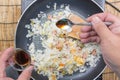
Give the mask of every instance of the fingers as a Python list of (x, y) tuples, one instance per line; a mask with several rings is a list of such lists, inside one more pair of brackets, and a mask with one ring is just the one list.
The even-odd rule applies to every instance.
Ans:
[(98, 34), (94, 31), (90, 31), (88, 32), (84, 32), (80, 34), (80, 37), (83, 38), (87, 38), (91, 36), (96, 36)]
[(119, 36), (120, 36), (120, 25), (119, 27), (115, 27), (111, 29), (111, 31)]
[[(95, 42), (100, 42), (100, 40), (106, 40), (110, 38), (110, 36), (112, 36), (113, 35), (111, 31), (109, 29), (99, 18), (95, 16), (96, 17), (93, 17), (91, 21), (93, 25), (92, 27), (85, 27), (81, 29), (82, 31), (82, 33), (80, 35), (81, 41), (84, 43), (88, 42), (92, 42), (97, 41)], [(95, 31), (93, 31), (94, 28)], [(98, 38), (99, 35), (100, 38)], [(93, 30), (92, 28), (93, 26)], [(98, 35), (98, 36), (97, 37), (97, 35)]]
[(1, 56), (0, 61), (4, 62), (8, 61), (8, 60), (12, 55), (14, 51), (14, 49), (13, 48), (9, 48), (3, 52)]
[(0, 77), (5, 77), (6, 75), (5, 70), (8, 64), (8, 61), (12, 54), (14, 50), (12, 49), (14, 48), (8, 48), (8, 49), (4, 51), (0, 57), (0, 65), (1, 63), (0, 67), (1, 71), (0, 69)]
[(103, 21), (107, 21), (111, 22), (115, 23), (113, 22), (119, 21), (118, 18), (115, 18), (117, 17), (109, 13), (97, 13), (99, 14), (95, 14), (89, 17), (87, 20), (90, 21), (92, 20), (92, 18), (97, 16), (98, 17)]
[(104, 21), (107, 15), (107, 13), (97, 13), (99, 14), (95, 14), (89, 17), (88, 17), (87, 21), (90, 21), (91, 22), (93, 17), (97, 17), (95, 16), (99, 17), (102, 21)]
[(99, 43), (100, 42), (100, 38), (97, 36), (91, 36), (93, 37), (83, 38), (82, 37), (81, 42), (86, 43), (91, 42), (95, 42)]
[[(92, 16), (87, 19), (88, 21), (92, 22), (93, 26), (91, 27), (87, 27), (87, 26), (82, 28), (81, 30), (82, 34), (80, 34), (80, 38), (85, 40), (80, 40), (86, 42), (92, 41), (90, 40), (94, 41), (95, 40), (91, 40), (94, 38), (91, 39), (91, 37), (98, 35), (101, 39), (108, 39), (110, 35), (113, 35), (111, 31), (110, 32), (109, 28), (102, 22), (106, 20), (110, 21), (114, 20), (111, 18), (116, 18), (114, 16), (110, 17), (108, 17), (112, 15), (111, 14), (105, 13), (99, 13), (101, 14), (96, 14)], [(99, 39), (98, 40), (99, 42)]]
[(92, 22), (93, 26), (94, 29), (101, 39), (102, 40), (106, 39), (104, 40), (106, 40), (110, 38), (110, 36), (113, 36), (112, 32), (108, 29), (106, 25), (97, 17), (93, 17), (95, 18), (92, 18)]
[(82, 28), (81, 31), (83, 33), (80, 34), (80, 38), (83, 43), (92, 42), (97, 41), (98, 42), (99, 41), (98, 38), (95, 37), (98, 37), (96, 32), (93, 30), (92, 31), (92, 27), (91, 27), (86, 26)]
[(30, 66), (24, 70), (19, 77), (18, 80), (30, 80), (31, 74), (33, 70), (33, 66)]
[(81, 32), (88, 32), (94, 29), (90, 26), (85, 26), (81, 28)]

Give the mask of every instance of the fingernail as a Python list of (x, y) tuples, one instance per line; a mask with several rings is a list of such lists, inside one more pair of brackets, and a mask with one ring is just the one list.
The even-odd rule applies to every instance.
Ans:
[(100, 19), (98, 17), (94, 17), (93, 19), (92, 17), (92, 23), (95, 24), (100, 22)]
[(30, 66), (25, 70), (29, 70), (27, 71), (32, 72), (34, 68), (34, 66)]

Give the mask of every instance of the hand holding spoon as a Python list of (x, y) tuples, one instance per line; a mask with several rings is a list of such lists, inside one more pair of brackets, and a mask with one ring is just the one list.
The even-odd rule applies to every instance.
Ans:
[[(62, 19), (58, 21), (57, 20), (56, 26), (61, 29), (66, 30), (69, 32), (73, 31), (72, 30), (72, 26), (74, 25), (87, 26), (92, 26), (92, 23), (91, 22), (83, 23), (73, 23), (71, 20), (67, 19), (63, 18), (65, 19)], [(109, 26), (113, 23), (110, 22), (104, 22), (105, 25)]]

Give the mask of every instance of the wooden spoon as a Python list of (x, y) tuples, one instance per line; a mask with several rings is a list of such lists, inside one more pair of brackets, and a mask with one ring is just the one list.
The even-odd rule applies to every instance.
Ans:
[[(72, 30), (72, 31), (68, 33), (68, 36), (73, 38), (80, 39), (79, 34), (80, 36), (82, 26), (78, 25), (73, 25)], [(84, 21), (80, 16), (73, 14), (72, 14), (67, 18), (69, 19), (73, 22), (78, 23), (83, 23), (81, 22), (85, 23), (85, 19)]]

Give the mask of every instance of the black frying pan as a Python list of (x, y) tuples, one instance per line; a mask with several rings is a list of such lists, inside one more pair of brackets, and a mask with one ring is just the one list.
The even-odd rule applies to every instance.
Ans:
[[(27, 43), (28, 43), (32, 42), (26, 38), (27, 30), (25, 27), (25, 25), (30, 23), (30, 19), (35, 18), (36, 18), (38, 13), (41, 11), (48, 13), (49, 12), (53, 10), (53, 8), (48, 9), (47, 7), (46, 9), (46, 5), (48, 5), (53, 6), (55, 2), (56, 4), (57, 2), (57, 6), (59, 6), (64, 3), (64, 4), (68, 4), (70, 5), (70, 9), (79, 14), (84, 18), (86, 19), (88, 17), (94, 14), (98, 13), (103, 12), (101, 8), (90, 0), (37, 0), (28, 8), (27, 9), (23, 14), (19, 22), (17, 27), (15, 40), (15, 44), (17, 48), (22, 48), (26, 50), (27, 50)], [(105, 68), (105, 64), (102, 58), (102, 55), (100, 59), (100, 60), (97, 64), (97, 66), (93, 68), (89, 68), (86, 72), (82, 73), (77, 72), (72, 75), (67, 75), (63, 78), (58, 80), (72, 80), (70, 79), (75, 80), (92, 80), (97, 78), (101, 73), (104, 69)], [(33, 77), (37, 80), (48, 80), (48, 78), (46, 77), (41, 76), (43, 75), (38, 75), (34, 70), (33, 75)]]

